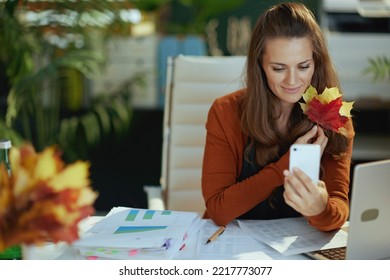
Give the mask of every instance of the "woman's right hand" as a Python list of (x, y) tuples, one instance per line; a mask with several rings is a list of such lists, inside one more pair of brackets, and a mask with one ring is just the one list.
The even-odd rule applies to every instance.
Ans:
[(325, 149), (328, 142), (328, 138), (324, 133), (323, 129), (317, 125), (316, 124), (313, 128), (306, 133), (300, 137), (295, 141), (295, 144), (319, 144), (321, 149), (321, 155), (322, 155)]

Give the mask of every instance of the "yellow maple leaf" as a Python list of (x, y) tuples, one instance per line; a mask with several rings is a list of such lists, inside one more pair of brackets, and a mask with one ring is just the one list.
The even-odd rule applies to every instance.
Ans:
[(302, 96), (305, 102), (306, 103), (299, 103), (303, 112), (305, 113), (306, 112), (308, 108), (308, 104), (310, 103), (312, 99), (318, 96), (317, 90), (312, 86), (310, 85), (308, 89), (304, 92)]
[(0, 167), (0, 222), (3, 218), (3, 217), (6, 213), (9, 206), (11, 202), (12, 192), (10, 184), (9, 176), (4, 164), (1, 164)]
[(94, 192), (89, 189), (84, 188), (80, 190), (80, 194), (76, 203), (78, 207), (79, 206), (80, 207), (88, 205), (92, 205), (96, 199), (98, 195)]
[(341, 97), (341, 95), (338, 88), (336, 87), (333, 87), (329, 88), (325, 88), (325, 89), (322, 94), (318, 96), (318, 100), (323, 104), (328, 104), (332, 101), (340, 97)]
[(351, 111), (353, 107), (354, 101), (350, 102), (347, 102), (343, 101), (342, 104), (343, 104), (340, 109), (339, 111), (340, 115), (348, 117), (352, 117), (350, 111), (351, 113)]
[(54, 147), (50, 147), (46, 149), (39, 155), (39, 159), (34, 170), (34, 174), (33, 175), (36, 180), (46, 180), (50, 178), (51, 178), (57, 174), (59, 170), (59, 166), (58, 166)]
[(308, 103), (315, 97), (319, 95), (318, 94), (316, 88), (314, 88), (311, 84), (308, 89), (305, 91), (303, 95), (302, 95), (305, 102)]
[(88, 179), (89, 173), (88, 168), (89, 170), (89, 164), (85, 162), (78, 161), (68, 166), (55, 176), (49, 180), (48, 184), (56, 191), (62, 190), (66, 188), (82, 188), (89, 185), (89, 181)]

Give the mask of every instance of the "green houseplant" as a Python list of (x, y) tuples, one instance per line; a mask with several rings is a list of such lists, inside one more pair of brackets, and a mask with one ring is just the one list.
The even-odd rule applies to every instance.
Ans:
[(373, 80), (375, 81), (379, 81), (388, 80), (390, 83), (390, 58), (385, 56), (377, 56), (379, 57), (371, 58), (369, 60), (369, 66), (364, 69), (364, 73), (372, 75)]
[[(131, 83), (140, 82), (138, 78), (126, 84), (115, 93), (110, 93), (110, 97), (89, 98), (84, 95), (83, 84), (86, 78), (91, 77), (104, 67), (104, 53), (98, 50), (89, 35), (97, 31), (105, 37), (114, 31), (118, 33), (128, 29), (129, 23), (122, 21), (119, 13), (122, 8), (133, 7), (128, 2), (122, 3), (114, 1), (79, 1), (76, 6), (72, 0), (37, 2), (7, 0), (0, 9), (0, 62), (4, 67), (9, 89), (5, 111), (1, 112), (0, 131), (2, 137), (9, 137), (15, 145), (25, 140), (31, 142), (39, 151), (52, 144), (59, 144), (64, 152), (64, 156), (68, 161), (86, 157), (89, 149), (97, 146), (105, 137), (122, 135), (128, 130), (132, 114), (131, 97)], [(31, 11), (42, 11), (45, 17), (31, 20)]]

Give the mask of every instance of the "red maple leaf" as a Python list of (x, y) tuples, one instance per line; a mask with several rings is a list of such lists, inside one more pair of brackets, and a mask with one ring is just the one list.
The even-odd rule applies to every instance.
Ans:
[(340, 97), (327, 104), (321, 103), (318, 99), (314, 98), (311, 102), (306, 113), (309, 119), (321, 126), (322, 128), (338, 132), (339, 128), (343, 127), (346, 122), (347, 122), (348, 118), (340, 115), (339, 111), (342, 105), (342, 98)]

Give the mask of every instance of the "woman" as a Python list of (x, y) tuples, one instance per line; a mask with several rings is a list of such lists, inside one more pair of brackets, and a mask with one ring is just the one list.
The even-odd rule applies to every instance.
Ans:
[[(297, 3), (285, 3), (272, 7), (260, 16), (254, 28), (247, 57), (246, 88), (224, 96), (216, 100), (210, 109), (206, 126), (207, 134), (202, 173), (202, 190), (206, 205), (205, 218), (211, 218), (217, 225), (225, 225), (234, 219), (269, 219), (304, 216), (313, 227), (325, 231), (333, 230), (341, 227), (349, 216), (349, 202), (348, 198), (350, 167), (354, 132), (352, 122), (348, 120), (342, 133), (326, 130), (310, 121), (302, 111), (298, 102), (307, 88), (311, 85), (320, 93), (327, 87), (339, 87), (338, 78), (332, 65), (322, 33), (313, 15), (304, 5)], [(289, 162), (289, 147), (294, 143), (320, 144), (321, 150), (321, 181), (316, 185), (301, 171), (288, 172)]]

